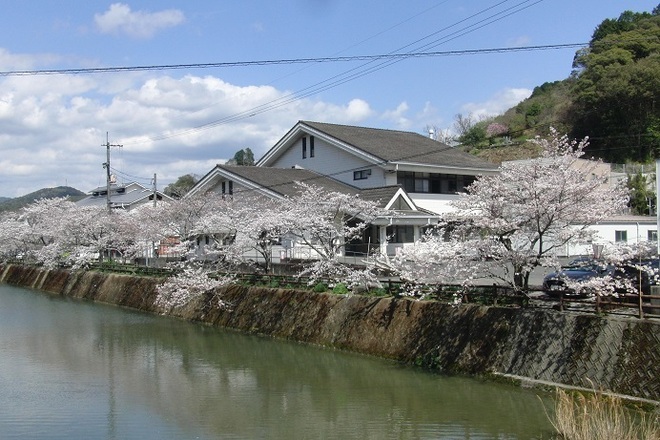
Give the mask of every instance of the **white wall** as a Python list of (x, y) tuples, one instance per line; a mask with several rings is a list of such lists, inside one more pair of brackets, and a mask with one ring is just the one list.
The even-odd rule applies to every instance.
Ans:
[(459, 196), (451, 194), (418, 193), (408, 193), (409, 196), (418, 207), (429, 210), (437, 214), (444, 214), (453, 211), (449, 204), (453, 200), (457, 200)]
[[(270, 166), (278, 168), (289, 168), (296, 165), (331, 177), (342, 182), (361, 188), (381, 187), (386, 185), (385, 172), (381, 168), (333, 146), (315, 137), (314, 157), (310, 157), (310, 136), (307, 136), (307, 157), (302, 159), (302, 142), (300, 138)], [(366, 180), (353, 180), (353, 171), (371, 168), (371, 174)]]
[[(614, 244), (616, 237), (616, 231), (626, 231), (627, 239), (627, 243), (632, 244), (647, 241), (649, 231), (657, 231), (657, 225), (652, 223), (641, 223), (637, 224), (633, 222), (612, 223), (595, 225), (588, 228), (597, 231), (597, 237), (594, 241), (594, 244)], [(586, 255), (592, 255), (593, 251), (592, 244), (570, 244), (559, 254), (565, 256)]]

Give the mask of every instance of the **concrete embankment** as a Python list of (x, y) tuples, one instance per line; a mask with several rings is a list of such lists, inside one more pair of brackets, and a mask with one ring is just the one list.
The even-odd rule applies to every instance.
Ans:
[(42, 290), (54, 294), (103, 302), (249, 332), (364, 353), (427, 367), (436, 371), (476, 375), (489, 374), (517, 376), (535, 381), (590, 388), (594, 386), (617, 393), (660, 402), (660, 324), (650, 321), (532, 309), (522, 309), (465, 305), (458, 307), (431, 301), (320, 294), (293, 290), (238, 286), (229, 286), (220, 292), (232, 305), (231, 310), (221, 310), (205, 299), (176, 310), (161, 310), (154, 304), (158, 279), (92, 272), (70, 272), (66, 270), (49, 270), (17, 265), (0, 266), (0, 282)]

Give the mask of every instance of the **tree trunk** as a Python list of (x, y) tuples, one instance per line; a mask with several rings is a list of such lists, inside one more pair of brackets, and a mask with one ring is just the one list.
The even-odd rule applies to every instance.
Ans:
[(530, 271), (525, 270), (523, 266), (514, 266), (514, 286), (516, 290), (526, 292), (529, 290), (529, 283)]

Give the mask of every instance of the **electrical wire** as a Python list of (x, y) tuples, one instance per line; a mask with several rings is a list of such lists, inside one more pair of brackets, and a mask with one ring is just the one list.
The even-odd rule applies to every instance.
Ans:
[[(472, 15), (467, 18), (390, 52), (388, 55), (397, 55), (397, 59), (389, 60), (385, 59), (376, 64), (377, 59), (371, 60), (356, 67), (296, 91), (251, 108), (198, 126), (164, 135), (149, 138), (143, 142), (163, 140), (209, 129), (255, 116), (284, 106), (305, 98), (322, 92), (370, 74), (410, 57), (414, 52), (410, 51), (401, 55), (400, 51), (451, 28), (463, 22), (476, 17), (508, 1), (505, 0)], [(545, 0), (525, 0), (502, 11), (497, 12), (483, 19), (472, 25), (462, 28), (451, 34), (452, 39), (435, 39), (424, 47), (435, 47), (503, 19), (539, 3)]]
[(477, 55), (497, 53), (522, 52), (565, 49), (583, 47), (589, 43), (564, 43), (556, 44), (510, 47), (454, 50), (423, 52), (396, 53), (369, 55), (340, 56), (328, 57), (306, 58), (242, 61), (207, 63), (133, 66), (57, 69), (0, 71), (0, 76), (26, 76), (49, 75), (84, 74), (113, 73), (148, 71), (158, 71), (240, 67), (297, 64), (326, 63), (360, 61), (394, 60), (416, 58), (454, 56)]
[(153, 177), (144, 177), (136, 176), (126, 173), (115, 168), (111, 166), (110, 169), (112, 171), (117, 175), (121, 177), (127, 178), (138, 183), (142, 183), (149, 182), (149, 184), (153, 184)]
[[(486, 53), (499, 53), (511, 51), (538, 50), (545, 50), (576, 47), (577, 43), (565, 45), (531, 46), (527, 47), (427, 52), (419, 52), (419, 48), (401, 52), (431, 38), (436, 38), (421, 47), (426, 48), (433, 48), (494, 23), (544, 1), (545, 0), (525, 0), (498, 12), (490, 13), (510, 0), (503, 0), (463, 19), (397, 49), (387, 54), (345, 57), (308, 58), (221, 63), (185, 64), (177, 64), (162, 66), (144, 66), (77, 69), (19, 71), (0, 72), (0, 76), (46, 74), (120, 72), (138, 70), (156, 70), (202, 68), (256, 65), (305, 63), (313, 62), (366, 61), (362, 65), (278, 98), (244, 111), (197, 126), (165, 135), (155, 136), (143, 141), (136, 141), (131, 144), (168, 139), (230, 123), (273, 110), (373, 73), (403, 60), (417, 57), (462, 55)], [(485, 14), (490, 14), (475, 23), (465, 26), (441, 38), (435, 37), (448, 30), (456, 27)]]

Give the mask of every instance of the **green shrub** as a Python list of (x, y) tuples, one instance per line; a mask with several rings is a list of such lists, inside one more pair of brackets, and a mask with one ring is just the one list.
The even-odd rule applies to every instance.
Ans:
[(388, 291), (384, 288), (378, 288), (369, 291), (369, 295), (374, 296), (380, 297), (389, 295)]
[(347, 288), (345, 284), (341, 283), (337, 283), (333, 288), (332, 292), (335, 294), (346, 294), (350, 293), (349, 289)]
[(324, 292), (327, 290), (327, 286), (324, 283), (320, 282), (314, 286), (313, 291), (319, 293)]

